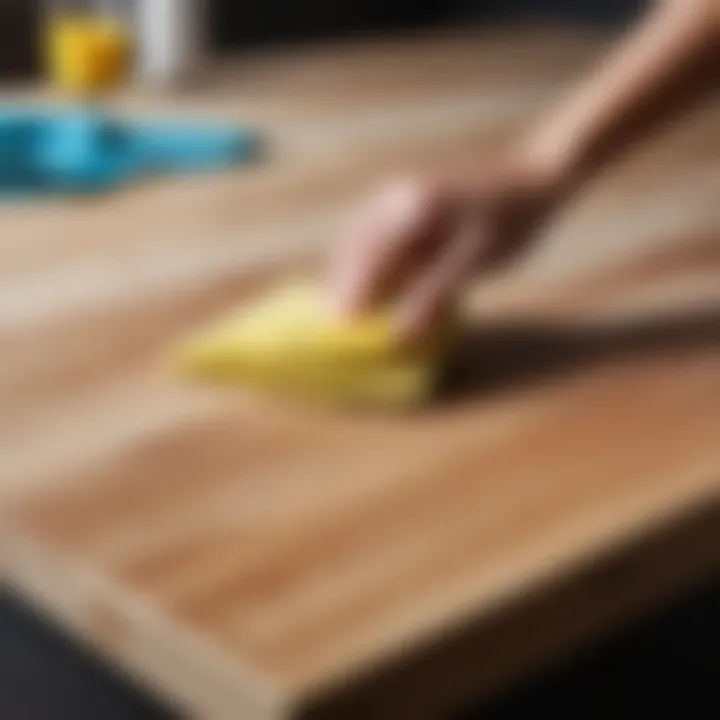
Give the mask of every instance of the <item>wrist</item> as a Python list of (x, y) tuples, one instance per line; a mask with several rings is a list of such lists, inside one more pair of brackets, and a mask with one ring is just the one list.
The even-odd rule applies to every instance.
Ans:
[(516, 160), (535, 181), (538, 187), (543, 188), (549, 196), (560, 202), (573, 192), (582, 182), (584, 174), (584, 156), (577, 138), (567, 134), (563, 135), (553, 132), (551, 128), (539, 128), (531, 131), (517, 143), (515, 151)]

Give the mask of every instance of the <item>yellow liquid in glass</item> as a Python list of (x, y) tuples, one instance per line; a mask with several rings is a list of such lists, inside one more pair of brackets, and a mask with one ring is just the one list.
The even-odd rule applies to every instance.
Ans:
[(125, 27), (120, 23), (108, 18), (82, 14), (59, 14), (49, 19), (46, 35), (46, 64), (51, 81), (56, 88), (71, 95), (84, 97), (97, 95), (113, 89), (124, 80), (129, 71), (130, 59), (130, 37)]

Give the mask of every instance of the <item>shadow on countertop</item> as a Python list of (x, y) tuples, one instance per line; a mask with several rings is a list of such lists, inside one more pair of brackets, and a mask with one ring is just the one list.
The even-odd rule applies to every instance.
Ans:
[(720, 305), (683, 312), (675, 312), (646, 319), (637, 319), (594, 326), (580, 323), (571, 324), (533, 323), (501, 324), (470, 328), (461, 340), (445, 371), (442, 383), (442, 397), (448, 402), (458, 402), (544, 382), (584, 368), (637, 358), (671, 358), (712, 348), (720, 348)]

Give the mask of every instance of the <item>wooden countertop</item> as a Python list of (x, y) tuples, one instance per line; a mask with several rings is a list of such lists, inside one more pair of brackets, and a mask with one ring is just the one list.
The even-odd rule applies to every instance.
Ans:
[(415, 416), (360, 417), (266, 401), (242, 392), (222, 393), (187, 384), (165, 372), (163, 350), (197, 324), (283, 275), (310, 267), (332, 237), (332, 228), (357, 194), (398, 166), (478, 155), (550, 100), (602, 48), (601, 40), (570, 34), (477, 33), (298, 50), (252, 58), (220, 68), (196, 95), (173, 99), (123, 98), (122, 109), (244, 119), (265, 127), (273, 152), (266, 164), (225, 175), (147, 183), (108, 198), (2, 208), (0, 220), (0, 511), (5, 576), (112, 659), (196, 717), (264, 719), (287, 717), (433, 717), (469, 697), (488, 692), (719, 567), (720, 440), (720, 106), (711, 102), (609, 171), (550, 231), (540, 249), (511, 271), (484, 282), (476, 292), (478, 326), (455, 370), (465, 392)]

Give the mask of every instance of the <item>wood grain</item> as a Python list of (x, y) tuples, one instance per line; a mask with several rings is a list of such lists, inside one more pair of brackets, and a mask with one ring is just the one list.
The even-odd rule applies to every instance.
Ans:
[(284, 276), (314, 268), (338, 219), (358, 193), (396, 167), (482, 154), (551, 98), (603, 47), (598, 40), (568, 35), (441, 35), (256, 57), (218, 71), (198, 96), (174, 100), (122, 99), (120, 108), (249, 118), (265, 127), (275, 151), (266, 164), (227, 175), (148, 184), (106, 199), (3, 209), (0, 226), (0, 515), (6, 576), (110, 658), (197, 718), (433, 717), (480, 691), (485, 693), (718, 568), (720, 441), (720, 106), (709, 102), (677, 127), (626, 157), (550, 230), (538, 250), (509, 272), (487, 279), (471, 298), (477, 321), (449, 371), (447, 391), (434, 407), (410, 416), (348, 415), (191, 386), (168, 374), (163, 364), (164, 350), (197, 323)]

